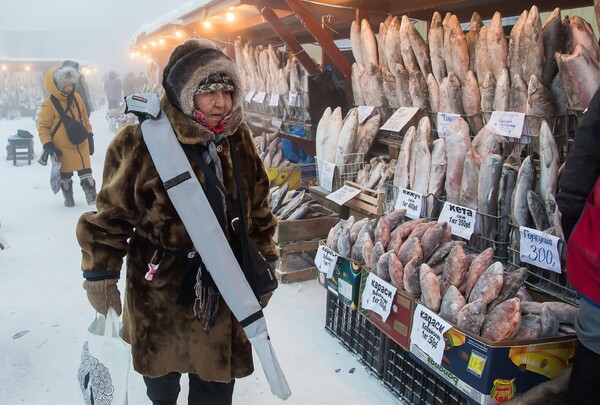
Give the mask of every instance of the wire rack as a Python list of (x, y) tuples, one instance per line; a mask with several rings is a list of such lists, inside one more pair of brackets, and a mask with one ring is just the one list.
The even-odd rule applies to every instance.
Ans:
[[(358, 153), (344, 155), (343, 160), (351, 163), (339, 165), (335, 165), (335, 168), (332, 185), (332, 192), (337, 190), (343, 186), (345, 181), (355, 182), (358, 173), (364, 166), (364, 154)], [(317, 157), (316, 156), (317, 170), (317, 179), (321, 178), (321, 173), (322, 173), (325, 161)]]

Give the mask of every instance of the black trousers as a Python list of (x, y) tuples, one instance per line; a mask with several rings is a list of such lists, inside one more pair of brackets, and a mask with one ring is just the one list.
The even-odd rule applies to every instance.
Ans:
[[(233, 380), (228, 383), (210, 382), (202, 380), (196, 374), (189, 374), (189, 384), (188, 405), (231, 405), (235, 380)], [(178, 396), (180, 392), (180, 383), (181, 373), (176, 372), (172, 372), (167, 375), (155, 378), (143, 376), (147, 389), (147, 394), (153, 405), (176, 405)]]
[(565, 404), (570, 405), (588, 405), (600, 404), (600, 355), (590, 350), (579, 342), (577, 348), (576, 354)]

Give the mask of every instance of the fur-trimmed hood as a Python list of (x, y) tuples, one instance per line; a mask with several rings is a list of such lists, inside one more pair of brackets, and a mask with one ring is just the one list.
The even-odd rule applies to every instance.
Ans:
[[(211, 74), (218, 73), (226, 74), (233, 82), (235, 87), (232, 96), (232, 110), (230, 119), (226, 123), (226, 129), (220, 136), (228, 136), (234, 134), (243, 118), (242, 105), (242, 85), (238, 69), (234, 61), (230, 58), (214, 43), (205, 39), (191, 39), (174, 49), (163, 71), (163, 87), (169, 103), (173, 108), (180, 111), (192, 120), (194, 115), (194, 95), (200, 82)], [(196, 143), (194, 142), (187, 142), (183, 139), (179, 139), (184, 143)]]
[[(50, 70), (53, 70), (52, 76), (52, 80), (57, 91), (64, 94), (63, 90), (66, 84), (71, 83), (74, 85), (74, 91), (78, 82), (79, 82), (80, 76), (76, 69), (66, 66), (55, 68)], [(48, 84), (46, 81), (47, 90), (52, 93), (51, 89), (48, 88)]]

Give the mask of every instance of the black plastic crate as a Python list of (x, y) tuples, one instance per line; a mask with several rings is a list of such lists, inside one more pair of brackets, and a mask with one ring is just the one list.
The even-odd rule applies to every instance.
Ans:
[(410, 353), (389, 339), (387, 339), (385, 351), (383, 383), (386, 387), (404, 401), (416, 405), (420, 404), (451, 405), (457, 404), (461, 405), (465, 404), (469, 404), (469, 402), (439, 378), (430, 370), (420, 365), (417, 361), (410, 357)]
[(349, 351), (357, 356), (361, 362), (366, 366), (368, 370), (380, 378), (383, 372), (383, 366), (384, 348), (386, 336), (378, 329), (356, 311), (345, 305), (332, 293), (328, 290), (327, 295), (327, 308), (325, 329), (335, 337)]

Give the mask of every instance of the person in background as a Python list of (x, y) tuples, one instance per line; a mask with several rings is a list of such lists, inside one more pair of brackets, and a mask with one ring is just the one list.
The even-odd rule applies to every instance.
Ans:
[(139, 92), (137, 89), (137, 80), (133, 72), (129, 71), (126, 76), (123, 82), (123, 87), (125, 96), (127, 96)]
[[(250, 375), (254, 369), (250, 342), (204, 266), (161, 180), (142, 136), (141, 124), (125, 126), (116, 136), (107, 150), (102, 185), (98, 195), (97, 212), (83, 213), (77, 225), (76, 233), (82, 252), (83, 285), (91, 305), (99, 312), (105, 314), (110, 306), (121, 314), (122, 303), (117, 285), (123, 261), (126, 255), (125, 305), (123, 313), (124, 339), (131, 344), (134, 369), (142, 375), (147, 388), (147, 394), (153, 404), (176, 404), (180, 389), (181, 373), (189, 373), (189, 404), (231, 404), (235, 379)], [(248, 234), (273, 269), (277, 258), (273, 237), (277, 222), (269, 207), (269, 181), (252, 139), (251, 131), (243, 121), (241, 80), (236, 64), (212, 41), (195, 39), (175, 47), (163, 72), (161, 107), (180, 143), (192, 146), (212, 170), (234, 206), (239, 204), (231, 155), (236, 154), (244, 187), (243, 202), (247, 211)], [(218, 187), (207, 187), (207, 195), (216, 216), (222, 218), (221, 226), (234, 252), (240, 251), (225, 209), (224, 199)], [(194, 162), (189, 162), (200, 182), (207, 183), (206, 176)], [(146, 279), (149, 268), (156, 268), (154, 275)]]
[(78, 62), (73, 61), (69, 60), (65, 60), (62, 65), (64, 67), (70, 67), (76, 70), (80, 74), (78, 83), (77, 83), (75, 91), (79, 94), (82, 99), (86, 109), (87, 114), (88, 118), (93, 110), (93, 103), (87, 83), (84, 76), (80, 72), (80, 67)]
[[(50, 68), (45, 75), (45, 86), (50, 96), (43, 101), (39, 114), (37, 126), (39, 135), (44, 151), (56, 158), (61, 164), (60, 170), (61, 178), (61, 188), (64, 198), (64, 205), (68, 207), (74, 207), (73, 183), (72, 178), (74, 170), (78, 172), (81, 187), (84, 191), (88, 205), (94, 205), (96, 198), (96, 184), (93, 178), (90, 157), (94, 151), (92, 128), (88, 118), (84, 103), (79, 94), (75, 91), (80, 75), (76, 70), (70, 67)], [(51, 99), (52, 97), (56, 98), (67, 115), (82, 123), (90, 134), (88, 139), (79, 144), (73, 144), (68, 136), (60, 114), (56, 109)]]
[(136, 82), (137, 91), (141, 93), (143, 93), (147, 91), (147, 87), (149, 84), (148, 78), (144, 72), (139, 72)]
[(123, 100), (123, 85), (116, 72), (110, 71), (108, 75), (108, 79), (105, 81), (104, 86), (108, 103), (108, 109), (119, 109)]
[(600, 345), (600, 177), (588, 198), (582, 214), (572, 232), (566, 248), (567, 276), (569, 280), (578, 292), (580, 296), (578, 316), (575, 325), (578, 342), (568, 391), (566, 404), (573, 405), (600, 404), (600, 398)]

